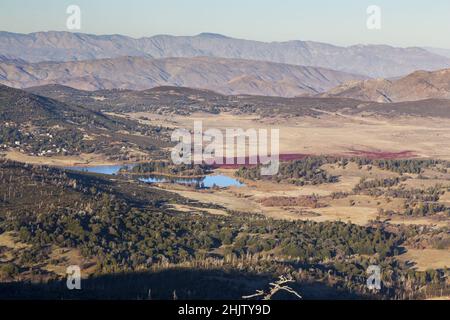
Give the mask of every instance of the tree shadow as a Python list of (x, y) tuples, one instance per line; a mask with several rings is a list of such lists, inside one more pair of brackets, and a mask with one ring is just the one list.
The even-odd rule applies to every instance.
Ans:
[[(180, 269), (171, 269), (157, 272), (135, 272), (95, 276), (81, 280), (81, 290), (67, 290), (66, 280), (54, 280), (46, 283), (12, 282), (0, 284), (0, 299), (10, 299), (67, 300), (71, 299), (80, 300), (170, 300), (174, 299), (187, 300), (205, 300), (240, 299), (245, 295), (253, 294), (257, 289), (267, 289), (269, 282), (273, 281), (275, 277), (268, 275), (258, 275), (250, 273), (237, 271)], [(364, 299), (368, 298), (348, 291), (336, 289), (319, 282), (314, 283), (293, 283), (289, 285), (301, 294), (304, 299)], [(287, 293), (279, 293), (274, 298), (278, 300), (288, 300), (297, 299), (296, 297)]]

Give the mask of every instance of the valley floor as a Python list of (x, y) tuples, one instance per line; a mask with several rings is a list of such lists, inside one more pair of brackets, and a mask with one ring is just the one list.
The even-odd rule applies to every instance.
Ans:
[(317, 118), (312, 117), (284, 118), (275, 115), (271, 118), (262, 119), (253, 115), (237, 115), (228, 113), (217, 115), (199, 113), (187, 116), (164, 116), (142, 112), (126, 114), (126, 116), (144, 123), (159, 124), (169, 127), (193, 129), (195, 121), (202, 121), (204, 130), (211, 128), (225, 129), (241, 128), (245, 130), (250, 128), (259, 129), (280, 129), (280, 154), (340, 155), (357, 156), (390, 154), (402, 156), (409, 156), (444, 159), (450, 159), (450, 119), (415, 117), (398, 117), (390, 119), (375, 116), (345, 115), (338, 113), (325, 113)]
[[(281, 118), (261, 119), (255, 116), (224, 114), (219, 115), (199, 114), (188, 116), (164, 116), (146, 113), (133, 113), (120, 116), (167, 127), (193, 129), (193, 121), (202, 121), (204, 129), (215, 128), (219, 125), (218, 129), (235, 128), (249, 129), (270, 128), (280, 129), (280, 153), (288, 154), (329, 155), (369, 157), (375, 155), (390, 154), (393, 158), (405, 156), (411, 157), (450, 160), (450, 120), (406, 117), (392, 120), (373, 117), (350, 116), (339, 114), (324, 114), (319, 118), (306, 117), (302, 118)], [(380, 215), (380, 210), (400, 212), (405, 208), (405, 199), (370, 195), (352, 194), (352, 190), (363, 179), (386, 179), (400, 177), (397, 173), (376, 168), (360, 167), (350, 162), (345, 168), (327, 164), (321, 168), (333, 175), (339, 176), (339, 182), (314, 185), (298, 186), (267, 181), (254, 181), (242, 179), (246, 186), (221, 189), (199, 190), (172, 184), (159, 184), (159, 188), (173, 192), (189, 199), (220, 206), (225, 209), (204, 209), (213, 215), (227, 215), (227, 210), (249, 213), (259, 213), (271, 218), (287, 220), (340, 221), (349, 222), (363, 226), (382, 220), (393, 225), (421, 225), (436, 228), (450, 228), (450, 219), (435, 216), (415, 217), (395, 215), (389, 217)], [(109, 165), (116, 164), (101, 156), (93, 155), (82, 155), (78, 157), (29, 157), (14, 150), (5, 154), (7, 159), (36, 164), (57, 166), (96, 165)], [(419, 270), (425, 270), (429, 268), (444, 268), (450, 264), (450, 250), (424, 249), (405, 248), (405, 253), (399, 257), (404, 261), (409, 261)], [(438, 186), (445, 190), (439, 201), (450, 206), (450, 174), (429, 171), (422, 177), (410, 174), (407, 181), (402, 182), (402, 187), (423, 189)], [(274, 196), (295, 198), (305, 196), (317, 196), (322, 206), (316, 208), (296, 206), (265, 206), (262, 201)], [(188, 205), (173, 204), (175, 210), (194, 213), (199, 209)], [(235, 174), (233, 170), (219, 169), (221, 173), (231, 176)], [(331, 196), (338, 192), (350, 194), (336, 199)]]

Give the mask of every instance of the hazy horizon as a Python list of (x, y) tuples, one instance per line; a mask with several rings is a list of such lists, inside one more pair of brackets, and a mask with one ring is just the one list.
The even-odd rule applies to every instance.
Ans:
[[(338, 3), (328, 0), (322, 0), (313, 2), (286, 0), (281, 3), (276, 3), (272, 0), (238, 2), (234, 0), (223, 3), (214, 3), (203, 0), (194, 0), (187, 3), (179, 0), (165, 1), (152, 1), (132, 0), (125, 2), (100, 0), (95, 2), (82, 0), (76, 1), (65, 1), (46, 0), (38, 2), (23, 0), (10, 1), (6, 0), (0, 4), (0, 30), (17, 33), (31, 33), (43, 31), (72, 31), (67, 29), (65, 23), (68, 16), (66, 10), (69, 5), (76, 5), (80, 7), (82, 20), (81, 29), (75, 32), (98, 35), (109, 35), (118, 34), (136, 38), (149, 37), (158, 35), (190, 36), (205, 33), (219, 34), (234, 38), (267, 42), (280, 42), (300, 40), (328, 43), (340, 46), (348, 46), (362, 44), (380, 44), (398, 47), (429, 47), (450, 49), (450, 41), (446, 35), (450, 27), (450, 21), (446, 13), (450, 11), (450, 2), (443, 0), (434, 1), (431, 7), (427, 2), (418, 0), (410, 1), (402, 0), (394, 2), (385, 0), (373, 1), (358, 1), (350, 0)], [(371, 5), (378, 5), (381, 9), (381, 30), (369, 30), (366, 26), (367, 15), (366, 8)]]
[(380, 43), (361, 43), (345, 44), (341, 44), (330, 42), (320, 41), (312, 39), (294, 39), (279, 41), (269, 41), (257, 40), (249, 38), (235, 37), (224, 34), (217, 33), (211, 32), (206, 31), (195, 34), (190, 34), (182, 35), (162, 33), (146, 35), (140, 37), (136, 37), (124, 34), (118, 33), (106, 33), (102, 34), (85, 32), (76, 32), (68, 30), (42, 30), (29, 32), (25, 33), (19, 32), (15, 32), (7, 30), (0, 30), (0, 32), (4, 32), (16, 34), (24, 34), (26, 35), (39, 33), (62, 32), (77, 34), (82, 34), (98, 36), (114, 36), (116, 35), (128, 37), (136, 40), (155, 37), (159, 36), (182, 37), (193, 37), (200, 36), (203, 34), (208, 34), (220, 36), (227, 38), (240, 40), (253, 41), (264, 43), (280, 43), (300, 41), (305, 42), (311, 42), (322, 43), (340, 47), (349, 47), (361, 45), (369, 46), (371, 45), (386, 46), (402, 48), (424, 48), (450, 50), (450, 48), (430, 46), (419, 45), (405, 46), (399, 46), (394, 44)]

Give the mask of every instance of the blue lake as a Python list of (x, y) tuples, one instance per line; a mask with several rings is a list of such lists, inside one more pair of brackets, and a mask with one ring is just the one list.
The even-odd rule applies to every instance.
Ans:
[(210, 188), (216, 186), (222, 188), (234, 186), (240, 187), (245, 185), (238, 180), (231, 177), (223, 175), (212, 175), (201, 178), (175, 178), (160, 176), (151, 176), (139, 179), (140, 181), (148, 183), (173, 183), (193, 185), (199, 184), (198, 185), (206, 188)]
[[(240, 181), (234, 178), (224, 175), (212, 175), (206, 176), (202, 178), (177, 178), (167, 177), (159, 175), (152, 175), (139, 178), (140, 181), (147, 183), (172, 183), (194, 185), (198, 184), (198, 185), (206, 188), (210, 188), (214, 186), (222, 188), (234, 186), (238, 187), (245, 186)], [(71, 167), (66, 167), (66, 169), (83, 172), (96, 173), (110, 175), (116, 175), (122, 168), (127, 167), (131, 169), (132, 165), (115, 165), (111, 166), (106, 165), (102, 166), (83, 167), (81, 166)]]
[(127, 167), (131, 167), (131, 165), (105, 165), (103, 166), (82, 167), (81, 166), (71, 167), (66, 167), (65, 169), (84, 172), (95, 173), (110, 175), (114, 175), (118, 173), (122, 168)]

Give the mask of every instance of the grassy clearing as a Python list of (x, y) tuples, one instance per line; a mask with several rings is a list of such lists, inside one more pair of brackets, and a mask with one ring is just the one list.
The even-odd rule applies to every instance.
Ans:
[(450, 266), (450, 250), (426, 249), (407, 249), (407, 252), (398, 257), (400, 260), (413, 263), (415, 268), (419, 271), (424, 271), (428, 269), (437, 269), (446, 267)]

